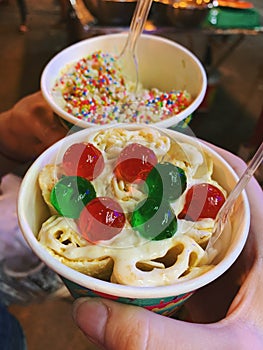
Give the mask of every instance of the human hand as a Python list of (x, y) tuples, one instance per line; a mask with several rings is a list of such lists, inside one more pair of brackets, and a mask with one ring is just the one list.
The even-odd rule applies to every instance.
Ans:
[(33, 94), (26, 96), (14, 105), (12, 109), (2, 113), (0, 117), (0, 140), (1, 152), (8, 158), (18, 161), (23, 162), (31, 160), (38, 156), (47, 148), (66, 135), (67, 131), (62, 125), (42, 96), (41, 92), (37, 92)]
[[(262, 274), (263, 262), (262, 208), (263, 204), (263, 197), (262, 190), (256, 180), (252, 178), (246, 188), (251, 210), (251, 223), (249, 236), (245, 247), (239, 258), (227, 272), (215, 281), (194, 294), (185, 305), (191, 311), (191, 322), (177, 320), (161, 316), (141, 308), (114, 302), (110, 300), (97, 298), (82, 298), (75, 300), (73, 313), (75, 321), (81, 330), (87, 335), (88, 339), (103, 349), (134, 349), (138, 350), (145, 349), (190, 349), (194, 350), (205, 349), (251, 349), (255, 350), (263, 348), (263, 278)], [(213, 146), (213, 148), (227, 160), (239, 175), (243, 174), (246, 164), (241, 159), (226, 151)]]

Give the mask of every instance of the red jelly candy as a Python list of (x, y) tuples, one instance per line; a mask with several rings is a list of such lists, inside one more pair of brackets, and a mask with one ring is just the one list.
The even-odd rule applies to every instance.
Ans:
[(95, 178), (100, 175), (104, 168), (104, 160), (102, 154), (99, 149), (96, 148), (93, 144), (89, 143), (77, 143), (70, 146), (65, 153), (62, 160), (63, 168), (67, 175), (71, 175), (80, 176), (85, 178), (89, 180), (93, 180)]
[(140, 144), (132, 143), (124, 148), (120, 154), (118, 158), (116, 166), (114, 171), (117, 179), (126, 181), (131, 183), (140, 180), (145, 180), (148, 174), (151, 170), (157, 163), (157, 158), (154, 152), (150, 149)]
[(196, 221), (203, 218), (210, 218), (215, 219), (216, 216), (219, 210), (225, 201), (225, 198), (221, 190), (213, 185), (205, 183), (193, 185), (186, 194), (185, 204), (183, 209), (178, 218), (192, 221)]
[(120, 233), (124, 226), (126, 218), (120, 205), (114, 200), (108, 197), (97, 197), (88, 203), (81, 213), (78, 223), (82, 236), (87, 240), (93, 243), (102, 240), (108, 240)]

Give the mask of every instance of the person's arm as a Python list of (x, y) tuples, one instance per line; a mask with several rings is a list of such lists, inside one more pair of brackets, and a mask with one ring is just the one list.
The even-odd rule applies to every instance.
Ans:
[(43, 98), (41, 92), (37, 92), (22, 99), (18, 102), (10, 110), (0, 113), (0, 147), (1, 175), (10, 171), (15, 167), (22, 163), (32, 160), (42, 153), (45, 149), (66, 135), (67, 131), (62, 125), (57, 116), (56, 116)]

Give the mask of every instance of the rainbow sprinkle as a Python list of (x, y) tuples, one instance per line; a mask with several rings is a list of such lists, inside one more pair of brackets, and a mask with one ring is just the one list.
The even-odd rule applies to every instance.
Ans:
[(176, 91), (164, 92), (160, 91), (156, 88), (148, 89), (139, 88), (135, 95), (132, 91), (133, 87), (132, 82), (126, 81), (125, 80), (117, 63), (117, 59), (109, 54), (98, 51), (65, 68), (59, 79), (57, 80), (52, 92), (53, 96), (65, 111), (79, 119), (92, 123), (100, 125), (119, 122), (146, 123), (155, 123), (161, 120), (167, 119), (177, 114), (189, 106), (192, 101), (190, 94), (186, 91)]

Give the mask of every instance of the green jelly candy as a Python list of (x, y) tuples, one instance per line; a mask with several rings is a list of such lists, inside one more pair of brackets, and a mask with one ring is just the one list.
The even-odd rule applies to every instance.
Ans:
[(74, 219), (78, 218), (82, 210), (86, 204), (96, 197), (96, 193), (94, 188), (90, 181), (84, 178), (77, 176), (64, 176), (56, 183), (51, 192), (51, 196), (50, 197), (51, 203), (60, 215), (67, 217), (74, 218)]
[(163, 201), (160, 203), (154, 198), (149, 197), (146, 200), (139, 203), (132, 214), (130, 222), (132, 227), (136, 230), (145, 238), (151, 240), (161, 240), (172, 237), (176, 233), (177, 229), (177, 220), (175, 215), (170, 205), (167, 201)]
[(163, 198), (169, 201), (173, 201), (180, 197), (185, 190), (187, 181), (185, 173), (182, 169), (169, 162), (163, 163), (158, 163), (150, 172), (147, 177), (145, 182), (148, 187), (148, 196), (156, 198), (158, 201), (162, 201)]

